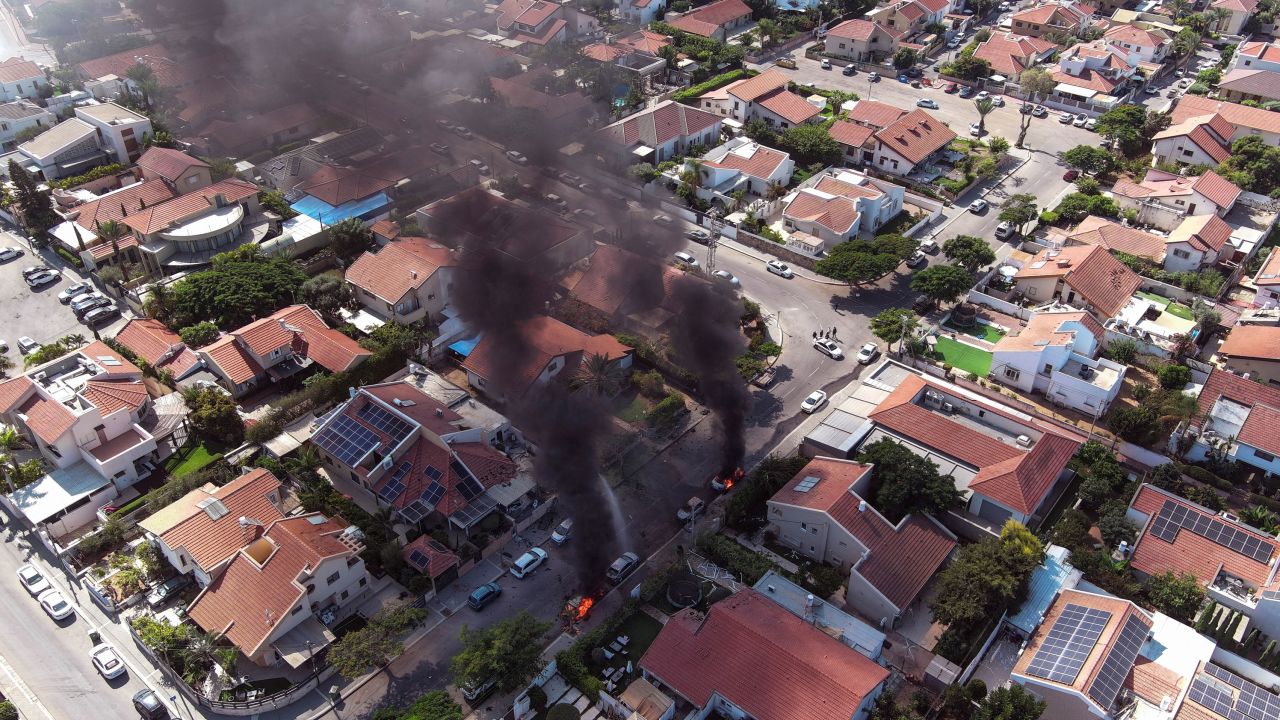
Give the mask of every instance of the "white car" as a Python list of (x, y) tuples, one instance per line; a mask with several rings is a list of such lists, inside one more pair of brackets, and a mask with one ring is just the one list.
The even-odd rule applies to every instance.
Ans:
[(520, 152), (514, 150), (510, 150), (505, 153), (508, 158), (513, 162), (520, 165), (524, 165), (528, 163), (528, 158)]
[(908, 267), (915, 268), (927, 263), (927, 256), (922, 252), (918, 250), (913, 252), (909, 258), (905, 261)]
[(970, 212), (979, 214), (984, 212), (989, 208), (989, 204), (984, 199), (976, 199), (968, 207)]
[(51, 585), (41, 572), (37, 568), (30, 564), (26, 564), (18, 568), (17, 573), (19, 580), (26, 590), (33, 596), (37, 597), (47, 590), (51, 588)]
[(38, 600), (45, 611), (53, 620), (62, 620), (74, 614), (74, 609), (59, 589), (50, 589), (43, 592), (38, 598)]
[(816, 338), (813, 343), (814, 347), (822, 353), (835, 360), (839, 360), (843, 359), (843, 352), (837, 343), (828, 338)]
[(995, 230), (995, 237), (1003, 239), (1013, 235), (1014, 229), (1011, 223), (1007, 221), (1002, 221), (997, 226)]
[(51, 270), (47, 270), (29, 276), (26, 280), (28, 285), (33, 289), (41, 287), (50, 284), (55, 283), (61, 279), (61, 274)]
[(955, 49), (960, 47), (961, 42), (959, 38), (951, 38), (947, 43), (947, 48), (951, 49)]
[(1088, 120), (1088, 117), (1082, 113), (1076, 115), (1072, 122), (1075, 127), (1084, 127)]
[(794, 277), (794, 272), (783, 262), (776, 260), (769, 260), (766, 266), (768, 272), (784, 278), (790, 279)]
[(740, 283), (739, 279), (727, 270), (716, 270), (711, 274), (717, 278), (736, 288), (736, 287), (740, 287)]
[(1063, 124), (1068, 124), (1072, 123), (1075, 117), (1072, 113), (1068, 112), (1063, 112), (1059, 117), (1059, 122)]
[(700, 268), (700, 264), (697, 259), (687, 252), (680, 251), (673, 254), (677, 264), (696, 270)]
[(865, 343), (859, 350), (856, 357), (858, 363), (863, 365), (868, 364), (878, 357), (880, 351), (874, 343)]
[(35, 341), (31, 338), (27, 336), (21, 336), (16, 341), (19, 350), (21, 354), (26, 355), (31, 353), (40, 348), (40, 344)]
[(538, 547), (534, 547), (516, 559), (510, 571), (511, 574), (516, 577), (522, 579), (533, 573), (547, 559), (547, 555), (546, 551)]
[(109, 644), (103, 643), (93, 647), (90, 652), (91, 659), (95, 668), (104, 679), (114, 679), (125, 673), (127, 669), (122, 659), (113, 646)]
[(1006, 103), (1005, 99), (1001, 96), (992, 96), (991, 98), (995, 107), (1004, 107)]
[(822, 69), (827, 70), (832, 69), (832, 62), (828, 59), (823, 59), (821, 63)]
[(65, 304), (77, 297), (91, 292), (94, 288), (88, 281), (77, 282), (66, 288), (58, 294), (59, 301)]
[(3, 248), (0, 248), (0, 261), (6, 262), (20, 257), (24, 254), (21, 249), (13, 247), (7, 247)]
[(973, 122), (969, 127), (969, 134), (972, 136), (977, 137), (981, 135), (982, 129), (978, 122)]
[(1091, 118), (1086, 121), (1084, 126), (1086, 130), (1095, 130), (1097, 125), (1097, 120), (1092, 118)]
[(566, 518), (556, 527), (551, 536), (552, 541), (558, 545), (562, 545), (572, 537), (573, 521), (571, 518)]
[(916, 103), (917, 107), (920, 107), (930, 109), (938, 109), (938, 104), (933, 99), (927, 98), (921, 98)]
[(975, 97), (975, 101), (979, 101), (987, 99), (991, 97), (990, 93), (984, 90), (979, 92)]
[(802, 403), (801, 408), (802, 411), (809, 414), (813, 413), (826, 403), (828, 396), (824, 391), (818, 390), (808, 395)]
[(653, 222), (660, 225), (666, 226), (670, 226), (674, 224), (673, 218), (666, 215), (661, 214), (653, 216)]

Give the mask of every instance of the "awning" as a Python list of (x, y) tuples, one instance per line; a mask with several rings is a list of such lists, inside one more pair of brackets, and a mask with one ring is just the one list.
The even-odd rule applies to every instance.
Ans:
[(630, 152), (637, 157), (646, 157), (650, 155), (654, 152), (653, 148), (640, 144)]
[(1077, 97), (1083, 99), (1089, 99), (1098, 94), (1098, 91), (1090, 89), (1072, 85), (1065, 83), (1059, 83), (1055, 88), (1055, 92), (1062, 95), (1067, 95)]
[(997, 74), (989, 77), (988, 80), (995, 82), (1004, 82), (1008, 79), (1002, 75)]
[(449, 345), (448, 349), (463, 358), (468, 357), (481, 339), (482, 335), (471, 338), (457, 341)]
[(109, 479), (104, 478), (86, 463), (79, 462), (66, 468), (55, 469), (39, 480), (16, 490), (8, 496), (15, 507), (34, 525), (42, 523), (82, 499), (111, 484)]
[(534, 489), (534, 482), (528, 475), (518, 474), (511, 481), (497, 484), (487, 490), (487, 494), (500, 506), (507, 508), (522, 498)]
[(335, 635), (317, 619), (313, 615), (302, 622), (272, 644), (281, 658), (293, 668), (301, 668), (309, 661), (313, 653), (318, 652), (337, 639)]
[(353, 325), (362, 332), (369, 333), (385, 324), (386, 322), (362, 308), (354, 312), (344, 308), (338, 310), (340, 316), (345, 320)]

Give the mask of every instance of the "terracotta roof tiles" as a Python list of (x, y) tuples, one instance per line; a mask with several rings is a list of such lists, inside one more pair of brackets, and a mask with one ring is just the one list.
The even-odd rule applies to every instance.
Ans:
[(345, 278), (348, 283), (385, 301), (393, 304), (397, 303), (409, 293), (425, 284), (440, 267), (417, 254), (406, 249), (398, 242), (390, 242), (376, 253), (365, 252), (347, 269)]
[(890, 104), (869, 99), (857, 100), (847, 115), (849, 122), (864, 125), (878, 129), (886, 127), (906, 115), (907, 111)]
[(174, 224), (185, 220), (214, 206), (214, 197), (221, 195), (228, 204), (235, 204), (258, 193), (257, 185), (233, 178), (228, 178), (209, 186), (146, 208), (123, 218), (123, 222), (137, 232), (146, 235), (162, 231)]
[(78, 213), (75, 223), (92, 232), (96, 232), (98, 225), (111, 221), (121, 221), (128, 215), (139, 212), (148, 207), (165, 202), (178, 196), (163, 180), (157, 178), (132, 185), (99, 197), (73, 209)]
[(24, 416), (27, 427), (46, 444), (53, 445), (75, 424), (76, 416), (60, 402), (50, 399), (36, 392), (30, 396), (16, 408), (15, 412)]
[(1231, 329), (1229, 335), (1219, 348), (1219, 353), (1231, 357), (1254, 358), (1269, 360), (1280, 360), (1280, 327), (1259, 325), (1239, 325)]
[(798, 94), (785, 90), (781, 90), (770, 94), (758, 100), (759, 105), (794, 125), (801, 124), (818, 115), (820, 110)]
[(914, 164), (920, 162), (933, 153), (947, 146), (957, 135), (935, 118), (922, 110), (914, 110), (876, 133), (876, 137), (883, 146)]
[(1234, 103), (1188, 94), (1179, 98), (1172, 112), (1171, 120), (1175, 125), (1193, 117), (1220, 114), (1232, 126), (1237, 129), (1236, 135), (1244, 135), (1239, 129), (1255, 129), (1270, 133), (1280, 133), (1280, 114), (1260, 108), (1254, 108)]
[(174, 149), (153, 146), (147, 149), (137, 161), (137, 166), (148, 172), (159, 176), (172, 182), (176, 181), (183, 173), (192, 168), (210, 168), (208, 164), (201, 160)]
[(28, 377), (22, 375), (0, 382), (0, 414), (8, 413), (24, 399), (28, 393), (35, 385)]
[[(573, 372), (573, 366), (588, 354), (598, 354), (616, 361), (632, 350), (609, 335), (589, 335), (548, 316), (537, 316), (524, 322), (515, 332), (521, 333), (529, 348), (519, 367), (510, 369), (516, 377), (509, 378), (511, 387), (506, 390), (514, 397), (522, 395), (546, 368), (553, 358), (567, 355), (574, 362), (567, 362), (561, 374)], [(486, 334), (476, 345), (463, 363), (465, 369), (490, 382), (500, 382), (498, 375), (509, 358), (505, 358), (505, 342)]]
[(88, 381), (80, 394), (98, 409), (104, 417), (119, 410), (137, 411), (150, 399), (145, 386), (141, 381)]
[(146, 318), (136, 318), (128, 322), (116, 336), (115, 340), (159, 370), (167, 369), (176, 377), (181, 377), (201, 361), (191, 349), (184, 346), (181, 350), (173, 353), (172, 348), (182, 344), (181, 337), (157, 320)]
[(728, 92), (745, 102), (752, 102), (761, 97), (780, 89), (785, 89), (789, 82), (788, 77), (775, 70), (769, 70), (753, 77), (736, 83)]
[(839, 143), (855, 149), (863, 147), (868, 140), (874, 135), (876, 129), (838, 119), (828, 130), (828, 134)]
[(47, 80), (44, 71), (34, 62), (18, 57), (11, 57), (0, 63), (0, 82), (7, 83), (15, 83), (25, 80)]
[[(185, 517), (177, 521), (159, 535), (162, 541), (173, 550), (185, 549), (198, 566), (208, 572), (219, 566), (254, 537), (239, 524), (239, 517), (248, 517), (266, 526), (283, 517), (279, 508), (281, 483), (269, 470), (255, 469), (208, 493), (197, 490), (203, 496), (204, 504), (217, 500), (210, 509), (205, 509), (198, 504), (190, 507)], [(274, 503), (269, 497), (274, 494), (276, 498)]]

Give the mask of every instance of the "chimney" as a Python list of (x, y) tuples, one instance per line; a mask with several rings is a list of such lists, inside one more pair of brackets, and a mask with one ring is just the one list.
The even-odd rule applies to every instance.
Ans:
[(860, 500), (858, 507), (859, 512), (865, 512), (867, 508), (867, 504), (864, 500)]
[(435, 413), (436, 417), (443, 417), (444, 412), (443, 408), (436, 408)]
[(410, 270), (410, 272), (412, 279), (416, 280), (418, 278), (418, 274), (416, 270)]
[(259, 522), (246, 516), (240, 516), (238, 521), (242, 532), (242, 545), (246, 546), (258, 539), (262, 528)]

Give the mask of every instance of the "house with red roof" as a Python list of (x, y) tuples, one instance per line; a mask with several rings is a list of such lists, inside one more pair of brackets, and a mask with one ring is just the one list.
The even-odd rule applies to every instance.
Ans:
[(815, 561), (840, 567), (850, 572), (845, 604), (873, 622), (883, 622), (882, 627), (891, 627), (917, 599), (957, 545), (956, 537), (933, 518), (922, 514), (909, 515), (893, 525), (867, 499), (874, 487), (874, 466), (841, 459), (817, 456), (768, 501), (768, 521), (781, 543)]
[(1216, 359), (1230, 372), (1267, 382), (1273, 385), (1280, 385), (1280, 327), (1272, 325), (1235, 325), (1219, 348)]
[(877, 169), (895, 175), (910, 175), (918, 166), (925, 165), (938, 153), (948, 147), (951, 141), (957, 137), (956, 133), (924, 110), (917, 109), (903, 115), (874, 134), (874, 159), (870, 164)]
[(866, 18), (889, 30), (905, 36), (911, 36), (925, 31), (931, 24), (942, 23), (951, 6), (950, 0), (897, 0), (885, 4), (867, 13)]
[(859, 62), (874, 62), (892, 55), (904, 33), (870, 20), (860, 18), (845, 21), (828, 30), (826, 41), (826, 52), (833, 56)]
[(888, 670), (752, 589), (744, 589), (713, 605), (704, 613), (689, 608), (674, 614), (639, 661), (640, 671), (655, 685), (692, 706), (694, 717), (745, 717), (775, 720), (865, 720), (889, 677)]
[(443, 310), (449, 305), (453, 274), (460, 261), (455, 251), (422, 237), (406, 236), (389, 242), (375, 252), (366, 250), (346, 269), (344, 278), (355, 298), (367, 310), (377, 317), (400, 323), (412, 323), (426, 318), (435, 323), (443, 322)]
[(1053, 404), (1070, 407), (1090, 416), (1103, 416), (1119, 393), (1127, 366), (1099, 357), (1105, 337), (1103, 326), (1091, 315), (1083, 311), (1053, 308), (1034, 313), (1025, 326), (1011, 330), (994, 345), (990, 376), (1023, 392), (1041, 394)]
[(598, 145), (604, 147), (608, 158), (620, 167), (640, 162), (647, 162), (655, 166), (665, 161), (687, 153), (690, 148), (699, 145), (710, 148), (719, 143), (723, 119), (714, 113), (668, 100), (603, 127), (594, 136)]
[(1004, 32), (1006, 33), (994, 33), (975, 50), (973, 57), (987, 61), (994, 72), (1016, 82), (1022, 72), (1050, 58), (1061, 47), (1045, 39)]
[(156, 429), (154, 406), (137, 367), (99, 340), (60, 357), (29, 369), (23, 374), (0, 382), (0, 421), (18, 430), (45, 462), (46, 475), (6, 496), (8, 507), (54, 537), (60, 537), (96, 520), (96, 510), (114, 499), (136, 482), (150, 476), (159, 461), (158, 439), (148, 428)]
[(1271, 474), (1280, 474), (1280, 387), (1255, 381), (1215, 367), (1210, 373), (1197, 398), (1198, 410), (1196, 417), (1189, 423), (1184, 423), (1176, 429), (1173, 436), (1190, 445), (1184, 456), (1190, 460), (1197, 461), (1211, 456), (1246, 464)]
[(180, 381), (201, 369), (204, 365), (198, 355), (181, 340), (180, 336), (158, 320), (147, 318), (135, 318), (128, 321), (122, 329), (116, 334), (115, 341), (152, 366), (158, 373), (165, 372), (169, 373), (175, 381)]
[(1122, 210), (1132, 210), (1138, 214), (1136, 222), (1170, 232), (1187, 216), (1214, 214), (1221, 218), (1231, 211), (1243, 190), (1212, 170), (1196, 176), (1177, 175), (1153, 168), (1148, 170), (1142, 181), (1137, 183), (1124, 179), (1118, 180), (1112, 189), (1112, 197)]
[(0, 102), (6, 102), (22, 98), (39, 99), (41, 88), (48, 87), (50, 83), (43, 69), (34, 62), (18, 57), (11, 57), (0, 62)]
[[(1055, 93), (1077, 99), (1086, 100), (1100, 96), (1108, 96), (1122, 94), (1131, 79), (1139, 80), (1138, 67), (1126, 60), (1126, 52), (1100, 39), (1089, 43), (1082, 43), (1070, 47), (1059, 56), (1058, 69), (1052, 71), (1051, 76), (1058, 83)], [(1026, 12), (1036, 12), (1036, 8)]]
[(127, 83), (134, 92), (139, 91), (135, 83), (128, 78), (129, 70), (139, 64), (149, 67), (160, 87), (167, 89), (177, 89), (188, 86), (200, 79), (215, 72), (216, 68), (201, 58), (183, 58), (161, 43), (154, 43), (82, 62), (74, 66), (81, 80), (88, 82), (112, 80)]
[(1068, 0), (1059, 0), (1034, 6), (1011, 15), (1012, 30), (1015, 34), (1036, 37), (1043, 37), (1049, 34), (1059, 34), (1068, 36), (1079, 35), (1088, 27), (1088, 21), (1095, 11), (1093, 7)]
[(1259, 135), (1268, 146), (1280, 146), (1280, 114), (1260, 108), (1251, 107), (1232, 102), (1194, 95), (1184, 95), (1177, 100), (1172, 112), (1171, 120), (1173, 127), (1197, 118), (1206, 118), (1199, 123), (1209, 122), (1213, 115), (1221, 115), (1234, 130), (1230, 136), (1225, 138), (1228, 143), (1249, 135)]
[(426, 393), (410, 380), (364, 386), (324, 418), (311, 439), (329, 473), (346, 493), (356, 495), (362, 506), (394, 509), (400, 522), (427, 532), (438, 527), (446, 532), (452, 544), (469, 536), (476, 525), (497, 511), (516, 515), (527, 504), (527, 493), (533, 489), (532, 481), (503, 450), (507, 447), (518, 446), (524, 441), (505, 419), (491, 413), (478, 421), (464, 416)]
[(282, 380), (317, 364), (331, 372), (346, 372), (367, 359), (371, 353), (347, 336), (329, 327), (316, 311), (305, 305), (292, 305), (235, 330), (223, 334), (216, 340), (196, 351), (206, 367), (218, 378), (218, 382), (234, 397), (240, 398), (265, 383)]
[(1156, 27), (1145, 28), (1135, 24), (1115, 24), (1104, 32), (1103, 39), (1110, 46), (1125, 53), (1126, 61), (1135, 66), (1146, 63), (1158, 66), (1165, 60), (1172, 48), (1172, 39), (1169, 33)]
[[(583, 331), (623, 330), (647, 337), (658, 337), (667, 330), (681, 308), (672, 298), (678, 282), (706, 282), (702, 278), (685, 273), (670, 265), (610, 244), (600, 243), (587, 261), (586, 268), (565, 275), (560, 284), (567, 293), (557, 314)], [(661, 283), (661, 287), (648, 287), (651, 279)]]
[(248, 471), (221, 487), (211, 483), (195, 489), (139, 522), (139, 526), (179, 574), (191, 574), (200, 587), (207, 587), (226, 567), (240, 548), (254, 537), (255, 527), (239, 520), (245, 518), (264, 526), (284, 517), (282, 483), (269, 471), (261, 468)]
[(139, 249), (142, 262), (149, 272), (165, 275), (175, 269), (206, 265), (214, 255), (234, 249), (253, 237), (255, 226), (265, 231), (266, 220), (262, 218), (257, 185), (235, 178), (227, 178), (211, 185), (122, 214), (118, 221), (128, 227)]
[(752, 10), (741, 0), (716, 0), (709, 4), (693, 9), (673, 19), (668, 20), (668, 24), (684, 32), (725, 42), (751, 21)]
[(1256, 307), (1265, 308), (1272, 308), (1280, 306), (1280, 249), (1272, 248), (1253, 279), (1255, 294), (1252, 304)]
[(291, 103), (262, 112), (245, 115), (232, 120), (218, 118), (183, 139), (201, 154), (229, 157), (243, 157), (265, 149), (307, 138), (322, 126), (323, 116), (306, 103)]
[(818, 179), (814, 185), (800, 189), (783, 208), (783, 225), (794, 237), (799, 234), (818, 239), (818, 243), (806, 245), (805, 249), (815, 255), (828, 250), (835, 245), (859, 236), (872, 237), (879, 228), (894, 218), (902, 210), (905, 193), (905, 188), (850, 170), (831, 170)]
[(547, 0), (503, 0), (497, 11), (497, 28), (500, 33), (527, 46), (545, 46), (552, 43), (563, 42), (566, 38), (598, 29), (598, 21), (570, 6)]
[(1258, 0), (1214, 0), (1210, 5), (1210, 9), (1218, 9), (1225, 10), (1227, 14), (1216, 23), (1216, 31), (1230, 35), (1240, 35), (1256, 11), (1259, 4)]
[(1241, 43), (1234, 54), (1228, 67), (1232, 69), (1247, 69), (1280, 72), (1280, 42), (1273, 41), (1256, 41)]
[(329, 626), (350, 614), (369, 589), (369, 577), (361, 556), (363, 535), (341, 518), (312, 513), (269, 521), (246, 520), (241, 543), (222, 571), (187, 607), (187, 616), (207, 633), (223, 636), (253, 663), (266, 667), (283, 662), (297, 669), (306, 666), (314, 654), (336, 639)]
[(630, 24), (647, 27), (653, 22), (660, 19), (665, 5), (659, 0), (619, 0), (619, 12), (622, 18)]
[(769, 126), (783, 129), (820, 120), (820, 108), (810, 103), (803, 97), (787, 89), (790, 82), (786, 76), (775, 70), (768, 70), (756, 76), (736, 81), (716, 90), (704, 94), (698, 98), (700, 109), (745, 123), (757, 118), (763, 119)]
[(179, 150), (154, 146), (144, 151), (135, 164), (142, 181), (161, 180), (177, 193), (186, 193), (206, 187), (213, 184), (210, 167), (208, 163)]
[[(771, 186), (780, 185), (784, 187), (790, 183), (795, 163), (787, 153), (757, 143), (744, 135), (734, 138), (723, 144), (708, 151), (703, 157), (697, 170), (703, 181), (697, 189), (698, 196), (710, 202), (731, 203), (733, 193), (744, 190), (750, 195), (762, 197), (768, 193)], [(693, 163), (686, 161), (685, 165), (669, 170), (665, 175), (669, 182), (676, 183), (681, 172), (694, 169)]]
[(1036, 303), (1048, 303), (1056, 300), (1074, 307), (1080, 307), (1089, 312), (1101, 323), (1116, 315), (1141, 286), (1141, 278), (1122, 264), (1104, 247), (1097, 245), (1075, 245), (1056, 249), (1046, 249), (1036, 254), (1029, 263), (1020, 268), (1013, 278), (1016, 289), (1025, 297)]
[[(515, 399), (523, 396), (536, 386), (551, 381), (570, 382), (584, 363), (593, 356), (600, 356), (624, 371), (631, 369), (634, 350), (607, 334), (589, 334), (548, 316), (537, 316), (523, 322), (513, 331), (521, 336), (519, 340), (509, 342), (489, 334), (483, 335), (470, 350), (462, 364), (471, 386), (496, 399)], [(513, 356), (515, 346), (510, 342), (519, 342), (524, 351)]]
[(1184, 119), (1155, 134), (1152, 143), (1153, 163), (1183, 166), (1190, 165), (1203, 165), (1216, 166), (1226, 160), (1231, 154), (1230, 147), (1236, 128), (1220, 113), (1210, 113)]
[(1095, 216), (1088, 216), (1066, 235), (1067, 245), (1095, 245), (1148, 260), (1171, 272), (1194, 272), (1217, 265), (1222, 260), (1230, 257), (1235, 249), (1228, 243), (1233, 229), (1218, 216), (1210, 213), (1184, 217), (1167, 235), (1159, 235)]

